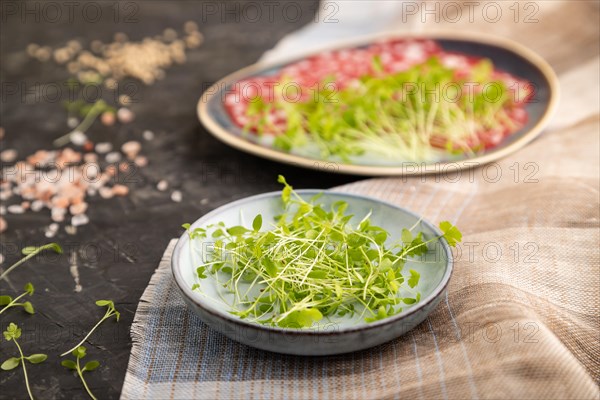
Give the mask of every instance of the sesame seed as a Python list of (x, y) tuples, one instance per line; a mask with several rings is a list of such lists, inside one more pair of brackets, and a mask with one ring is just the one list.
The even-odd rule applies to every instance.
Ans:
[(173, 191), (171, 195), (171, 200), (178, 203), (182, 201), (182, 195), (181, 191), (175, 190), (177, 191)]
[(111, 151), (113, 147), (111, 143), (107, 142), (99, 142), (101, 143), (97, 143), (95, 147), (95, 151), (100, 154), (104, 154), (109, 152)]
[(168, 188), (168, 183), (166, 180), (162, 180), (160, 181), (159, 181), (156, 187), (158, 188), (156, 189), (162, 192), (166, 191)]
[(105, 158), (106, 162), (111, 163), (115, 163), (120, 161), (122, 157), (120, 153), (118, 152), (111, 152), (107, 154)]
[(149, 130), (145, 130), (142, 135), (143, 137), (146, 141), (150, 141), (154, 139), (154, 135), (155, 136), (153, 132)]
[(7, 207), (8, 212), (12, 214), (23, 214), (25, 210), (24, 209), (21, 205), (14, 204)]
[(70, 137), (71, 143), (72, 143), (77, 146), (81, 146), (84, 145), (87, 140), (87, 137), (83, 132), (79, 131), (75, 131), (71, 133)]
[(67, 119), (67, 126), (72, 129), (78, 126), (79, 125), (79, 121), (78, 119), (74, 117), (71, 117)]
[(73, 216), (71, 219), (71, 224), (74, 228), (75, 227), (87, 224), (89, 221), (89, 219), (86, 214), (80, 214)]

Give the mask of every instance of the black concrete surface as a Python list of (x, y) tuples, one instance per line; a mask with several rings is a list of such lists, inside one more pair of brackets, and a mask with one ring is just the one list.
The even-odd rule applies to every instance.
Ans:
[[(108, 43), (115, 32), (124, 32), (133, 40), (155, 35), (172, 26), (179, 31), (186, 20), (195, 20), (206, 41), (199, 49), (188, 52), (188, 62), (169, 69), (165, 79), (150, 87), (137, 84), (132, 109), (136, 115), (134, 123), (107, 128), (97, 122), (88, 133), (93, 141), (111, 141), (117, 146), (130, 139), (140, 140), (150, 164), (129, 176), (130, 196), (105, 200), (98, 197), (89, 198), (89, 224), (79, 228), (75, 236), (67, 234), (62, 223), (59, 234), (53, 239), (65, 248), (67, 254), (40, 256), (11, 273), (9, 282), (0, 282), (2, 294), (15, 294), (29, 280), (38, 290), (31, 299), (37, 311), (32, 317), (19, 310), (11, 310), (1, 315), (2, 331), (12, 321), (24, 328), (20, 343), (26, 353), (48, 353), (48, 361), (38, 365), (27, 365), (34, 396), (46, 399), (88, 399), (78, 378), (60, 366), (59, 354), (77, 342), (101, 316), (103, 311), (93, 304), (96, 299), (111, 298), (123, 315), (120, 322), (107, 321), (88, 343), (88, 359), (99, 359), (102, 367), (85, 377), (99, 399), (119, 398), (131, 347), (129, 329), (139, 300), (169, 240), (181, 234), (180, 224), (192, 221), (220, 205), (254, 194), (280, 189), (275, 177), (283, 173), (297, 188), (325, 188), (354, 181), (360, 178), (297, 168), (268, 161), (231, 149), (208, 134), (196, 118), (196, 103), (203, 89), (225, 75), (254, 62), (284, 35), (314, 21), (315, 1), (297, 1), (284, 13), (285, 1), (279, 1), (273, 6), (261, 5), (263, 15), (258, 19), (240, 2), (162, 1), (91, 1), (95, 6), (69, 5), (65, 2), (14, 2), (1, 0), (0, 70), (2, 85), (0, 123), (7, 135), (0, 143), (1, 149), (14, 148), (23, 157), (40, 149), (51, 149), (53, 139), (67, 132), (66, 113), (61, 102), (68, 97), (66, 88), (57, 101), (35, 90), (36, 85), (63, 84), (69, 76), (64, 67), (51, 62), (42, 63), (25, 55), (25, 48), (30, 43), (57, 47), (74, 38), (85, 44), (96, 38)], [(2, 235), (3, 269), (19, 259), (18, 249), (26, 245), (47, 243), (43, 229), (51, 223), (48, 209), (41, 212), (5, 216), (10, 228)], [(10, 371), (0, 371), (0, 399), (27, 398), (21, 368)], [(169, 194), (157, 191), (155, 183), (164, 178), (184, 195), (181, 204), (171, 201)], [(68, 256), (76, 252), (82, 292), (76, 292)], [(2, 340), (0, 354), (3, 360), (16, 354), (14, 344)], [(157, 135), (151, 143), (141, 140), (141, 132), (148, 129)], [(60, 17), (44, 3), (54, 3), (62, 13)], [(102, 15), (97, 21), (94, 12), (102, 9)], [(302, 11), (299, 17), (293, 16), (296, 9)]]

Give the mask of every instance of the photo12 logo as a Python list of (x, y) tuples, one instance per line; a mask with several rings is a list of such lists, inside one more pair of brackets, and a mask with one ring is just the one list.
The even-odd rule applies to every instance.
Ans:
[(100, 2), (92, 1), (6, 1), (3, 0), (0, 4), (1, 20), (4, 23), (11, 19), (18, 19), (22, 24), (31, 23), (71, 24), (82, 21), (88, 23), (95, 23), (101, 20), (110, 21), (117, 23), (135, 23), (139, 22), (140, 12), (140, 8), (137, 2), (129, 1), (102, 1)]
[(272, 23), (278, 20), (282, 20), (288, 23), (294, 23), (300, 21), (304, 16), (310, 15), (314, 23), (339, 23), (337, 16), (341, 6), (335, 1), (325, 1), (320, 4), (316, 3), (299, 1), (209, 1), (201, 3), (201, 21), (204, 23), (211, 21), (217, 21), (221, 23)]
[(402, 22), (406, 23), (412, 20), (416, 19), (423, 23), (462, 23), (466, 22), (471, 23), (481, 22), (492, 23), (504, 22), (523, 23), (539, 23), (538, 17), (540, 6), (537, 2), (501, 1), (487, 1), (483, 2), (475, 1), (458, 2), (452, 1), (402, 1), (401, 10)]
[(141, 83), (133, 81), (124, 82), (109, 88), (104, 84), (92, 82), (82, 83), (76, 80), (72, 79), (64, 82), (52, 82), (46, 83), (38, 82), (30, 83), (23, 81), (3, 81), (0, 86), (1, 98), (2, 103), (13, 102), (18, 102), (22, 104), (37, 104), (46, 103), (51, 104), (56, 103), (73, 102), (77, 100), (81, 100), (89, 103), (93, 103), (101, 99), (108, 100), (116, 104), (120, 103), (123, 98), (127, 98), (127, 104), (141, 102)]

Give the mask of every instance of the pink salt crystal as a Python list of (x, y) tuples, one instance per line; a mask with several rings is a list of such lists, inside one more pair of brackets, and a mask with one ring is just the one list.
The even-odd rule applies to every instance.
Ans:
[(137, 156), (136, 158), (135, 156), (134, 163), (139, 167), (143, 167), (147, 166), (148, 162), (148, 161), (147, 157), (143, 156)]
[(85, 196), (85, 191), (82, 190), (82, 191), (73, 196), (70, 200), (72, 205), (77, 205), (83, 203), (83, 200)]
[(133, 121), (135, 117), (134, 113), (130, 110), (127, 108), (123, 107), (118, 109), (117, 114), (117, 118), (121, 123), (125, 124), (129, 123)]
[(65, 209), (63, 208), (52, 208), (51, 211), (51, 219), (55, 222), (60, 222), (64, 221), (65, 213)]
[(84, 143), (83, 148), (83, 150), (87, 152), (89, 152), (93, 150), (94, 148), (94, 143), (89, 140), (88, 140)]
[(99, 188), (99, 193), (102, 198), (107, 199), (111, 198), (115, 195), (114, 194), (111, 188), (105, 187), (104, 186)]
[(102, 154), (107, 153), (111, 151), (113, 147), (111, 143), (109, 142), (99, 142), (101, 143), (97, 143), (95, 147), (95, 151), (100, 154)]
[(21, 205), (14, 204), (7, 207), (8, 212), (12, 214), (23, 214), (25, 210), (23, 208)]
[(71, 222), (72, 226), (75, 227), (87, 224), (89, 222), (89, 218), (84, 214), (79, 214), (72, 217)]
[(71, 164), (79, 163), (82, 158), (82, 154), (73, 150), (70, 148), (66, 148), (56, 157), (56, 163), (59, 168), (64, 168), (66, 165)]
[(34, 200), (31, 204), (31, 210), (35, 212), (37, 212), (41, 210), (44, 206), (44, 204), (42, 201), (38, 200)]
[(116, 175), (117, 171), (117, 167), (114, 165), (110, 165), (106, 168), (105, 172), (108, 176), (112, 177)]
[(28, 164), (36, 166), (40, 166), (44, 165), (49, 157), (49, 152), (44, 150), (38, 150), (37, 152), (32, 155), (28, 156), (26, 160)]
[(130, 166), (127, 162), (121, 162), (119, 165), (119, 171), (122, 172), (127, 172), (129, 170)]
[(29, 209), (31, 204), (29, 201), (24, 201), (21, 203), (21, 207), (25, 210)]
[(86, 153), (85, 155), (84, 153), (83, 160), (87, 163), (94, 163), (98, 161), (98, 155), (94, 153)]
[(53, 209), (55, 208), (62, 209), (66, 209), (69, 205), (69, 199), (66, 197), (60, 196), (56, 196), (52, 198), (52, 201)]
[(0, 232), (2, 232), (6, 231), (7, 227), (7, 223), (5, 219), (1, 217), (0, 218)]
[(0, 199), (1, 201), (5, 201), (9, 199), (12, 195), (12, 191), (8, 190), (3, 190), (1, 191), (0, 192)]
[[(73, 201), (73, 200), (77, 198), (81, 198), (83, 196), (83, 192), (82, 188), (76, 185), (72, 184), (66, 186), (61, 190), (60, 195), (61, 197), (66, 198), (69, 203)], [(69, 205), (67, 204), (68, 205), (64, 207), (66, 208)]]
[(111, 163), (115, 163), (120, 161), (121, 159), (121, 155), (120, 153), (115, 151), (116, 152), (111, 152), (107, 154), (105, 158), (106, 162)]
[(35, 198), (36, 190), (34, 187), (24, 187), (21, 191), (21, 197), (25, 198), (23, 199), (31, 200)]
[(166, 180), (162, 180), (157, 183), (157, 189), (162, 192), (162, 191), (166, 191), (168, 187), (168, 182)]
[(71, 214), (76, 215), (80, 214), (85, 213), (88, 207), (88, 204), (84, 202), (79, 202), (81, 203), (75, 204), (70, 206), (69, 210)]
[(0, 161), (9, 163), (15, 161), (18, 155), (16, 150), (12, 149), (6, 149), (0, 153)]
[(125, 196), (128, 194), (129, 190), (129, 189), (127, 186), (119, 184), (117, 184), (113, 186), (112, 191), (115, 196)]
[(101, 121), (103, 125), (108, 126), (113, 126), (116, 120), (115, 115), (113, 112), (107, 111), (101, 114)]
[(121, 150), (124, 154), (126, 154), (129, 159), (133, 159), (137, 156), (141, 149), (141, 145), (139, 142), (135, 141), (128, 141), (122, 145)]
[[(83, 179), (89, 183), (90, 182), (94, 182), (98, 176), (100, 172), (100, 166), (96, 163), (98, 162), (92, 161), (94, 162), (89, 162), (85, 164), (82, 170)], [(88, 153), (94, 155), (96, 155), (92, 153)]]

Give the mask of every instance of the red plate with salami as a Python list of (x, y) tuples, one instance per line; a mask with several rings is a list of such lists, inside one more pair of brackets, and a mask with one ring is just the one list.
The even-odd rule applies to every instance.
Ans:
[(429, 173), (471, 167), (498, 159), (526, 144), (540, 132), (556, 106), (557, 86), (555, 74), (543, 59), (518, 44), (501, 39), (478, 35), (476, 39), (463, 36), (438, 34), (429, 36), (372, 38), (274, 65), (253, 65), (227, 77), (206, 91), (200, 100), (198, 108), (200, 118), (211, 133), (224, 142), (250, 153), (288, 163), (335, 172), (368, 175), (395, 175)]

